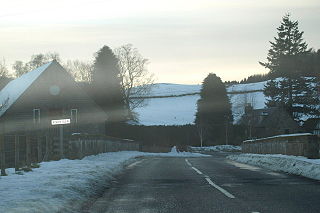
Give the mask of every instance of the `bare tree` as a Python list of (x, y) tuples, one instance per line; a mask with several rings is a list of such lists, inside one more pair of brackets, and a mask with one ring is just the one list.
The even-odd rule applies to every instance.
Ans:
[(8, 71), (4, 57), (0, 62), (0, 78), (3, 78), (8, 76)]
[(73, 76), (76, 81), (80, 81), (91, 82), (92, 78), (92, 70), (93, 68), (92, 63), (78, 60), (68, 60), (64, 66), (69, 73)]
[(121, 86), (125, 104), (128, 110), (129, 119), (134, 119), (134, 115), (133, 111), (135, 108), (143, 106), (145, 103), (145, 98), (150, 94), (151, 88), (154, 82), (154, 75), (148, 72), (146, 66), (148, 63), (148, 59), (146, 59), (139, 53), (137, 49), (132, 46), (132, 44), (126, 44), (114, 50), (115, 54), (119, 61), (118, 61), (120, 72)]
[(205, 127), (204, 126), (200, 124), (196, 124), (197, 130), (200, 140), (200, 147), (203, 147), (204, 135), (205, 130), (204, 129)]
[(12, 68), (16, 71), (15, 72), (16, 77), (20, 77), (22, 75), (39, 67), (53, 60), (55, 60), (59, 62), (61, 62), (61, 60), (59, 54), (55, 52), (48, 52), (45, 54), (41, 54), (43, 53), (33, 55), (32, 54), (31, 59), (29, 62), (25, 63), (21, 61), (17, 61), (13, 64)]

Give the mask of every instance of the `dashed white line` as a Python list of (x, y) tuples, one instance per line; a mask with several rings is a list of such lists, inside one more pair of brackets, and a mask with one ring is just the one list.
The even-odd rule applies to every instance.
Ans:
[(185, 159), (186, 163), (191, 167), (192, 167), (192, 164), (187, 160), (189, 159)]
[(226, 196), (232, 199), (233, 199), (235, 198), (236, 197), (224, 189), (212, 182), (213, 181), (209, 178), (205, 178), (209, 184), (221, 192)]
[(198, 174), (203, 175), (203, 173), (201, 171), (194, 167), (190, 167), (198, 173)]
[(202, 173), (201, 171), (194, 167), (192, 165), (188, 160), (189, 159), (185, 159), (186, 163), (194, 170), (200, 175), (203, 175), (207, 182), (216, 189), (220, 191), (222, 193), (229, 198), (233, 199), (236, 197), (221, 187), (215, 184), (210, 178), (210, 177)]

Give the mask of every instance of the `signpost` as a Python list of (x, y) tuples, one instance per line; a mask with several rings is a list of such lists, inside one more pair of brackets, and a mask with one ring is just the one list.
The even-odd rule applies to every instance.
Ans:
[(63, 125), (70, 124), (71, 120), (69, 119), (60, 119), (58, 120), (51, 120), (51, 125), (59, 125), (59, 144), (60, 158), (62, 159), (64, 157), (63, 142)]
[(59, 125), (70, 124), (71, 120), (69, 119), (62, 119), (58, 120), (51, 120), (51, 124), (54, 125)]

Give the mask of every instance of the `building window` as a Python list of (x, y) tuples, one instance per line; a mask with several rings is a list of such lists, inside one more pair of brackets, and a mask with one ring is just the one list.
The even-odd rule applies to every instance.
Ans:
[(78, 119), (78, 110), (76, 109), (71, 109), (71, 122), (73, 123), (77, 123)]
[(34, 124), (36, 124), (40, 123), (40, 109), (33, 109), (33, 120)]

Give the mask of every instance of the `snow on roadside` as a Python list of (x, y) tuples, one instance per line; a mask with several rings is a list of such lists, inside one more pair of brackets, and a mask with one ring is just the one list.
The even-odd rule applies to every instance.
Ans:
[(278, 171), (285, 172), (291, 174), (298, 175), (318, 180), (320, 180), (320, 159), (310, 159), (300, 156), (290, 156), (278, 154), (242, 154), (238, 155), (231, 155), (227, 156), (228, 159), (233, 160), (238, 162), (261, 167), (269, 169), (274, 171)]
[(191, 150), (194, 151), (208, 151), (225, 152), (240, 152), (241, 150), (241, 146), (227, 145), (217, 145), (215, 146), (198, 147), (191, 147)]
[(137, 157), (144, 156), (182, 157), (201, 157), (206, 156), (196, 153), (180, 153), (176, 152), (164, 153), (145, 153), (133, 151), (123, 151), (121, 152), (104, 153), (98, 155), (85, 157), (81, 160), (69, 160), (65, 159), (58, 161), (42, 162), (40, 168), (33, 169), (33, 171), (24, 173), (23, 175), (15, 174), (13, 169), (7, 169), (8, 176), (4, 176), (0, 177), (0, 200), (1, 212), (33, 212), (57, 212), (61, 211), (66, 212), (78, 212), (77, 210), (83, 201), (105, 187), (112, 178), (123, 169), (124, 166), (132, 161)]

